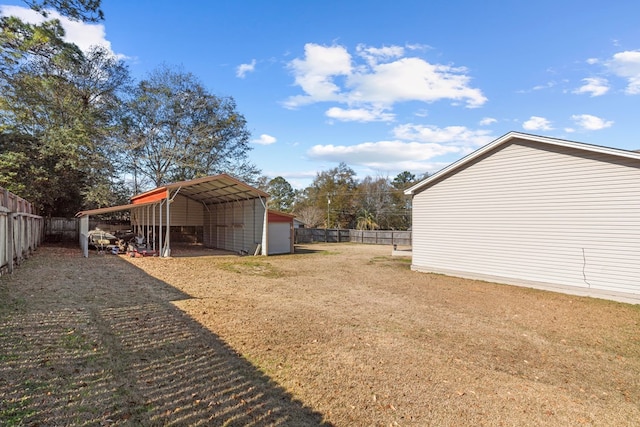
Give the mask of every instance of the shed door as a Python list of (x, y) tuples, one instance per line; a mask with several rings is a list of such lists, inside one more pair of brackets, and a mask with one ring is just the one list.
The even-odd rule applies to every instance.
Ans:
[(269, 224), (268, 229), (269, 234), (268, 239), (268, 243), (269, 255), (274, 254), (291, 253), (291, 242), (290, 223), (274, 222)]

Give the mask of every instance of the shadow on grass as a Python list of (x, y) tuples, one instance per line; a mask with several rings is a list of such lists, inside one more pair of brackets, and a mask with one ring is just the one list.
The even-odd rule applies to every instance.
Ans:
[(321, 249), (310, 249), (308, 245), (303, 247), (300, 247), (296, 245), (294, 251), (295, 254), (328, 254), (329, 252), (325, 246)]
[(325, 426), (322, 415), (306, 407), (226, 344), (223, 340), (175, 307), (171, 302), (191, 297), (112, 255), (92, 255), (86, 260), (68, 250), (58, 255), (56, 249), (44, 248), (10, 278), (0, 277), (0, 296), (9, 295), (11, 302), (0, 310), (0, 425), (119, 425), (154, 426), (178, 425), (237, 426)]

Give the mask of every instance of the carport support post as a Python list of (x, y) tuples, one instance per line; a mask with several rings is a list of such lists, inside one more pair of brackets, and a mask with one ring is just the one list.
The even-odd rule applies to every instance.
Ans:
[(89, 215), (83, 215), (80, 219), (80, 231), (79, 235), (80, 243), (79, 241), (84, 257), (87, 258), (88, 256), (88, 237), (89, 219)]
[(152, 205), (152, 229), (151, 227), (152, 233), (152, 245), (151, 249), (154, 251), (156, 250), (156, 209), (155, 205)]
[(162, 209), (163, 205), (163, 201), (162, 200), (158, 206), (159, 218), (159, 228), (158, 232), (159, 240), (159, 247), (158, 245), (160, 257), (161, 255), (162, 257), (163, 245), (163, 232), (162, 228), (163, 220)]
[(170, 257), (171, 250), (170, 247), (170, 196), (169, 191), (167, 191), (166, 208), (166, 225), (167, 223), (166, 230), (165, 243), (166, 249), (161, 248), (162, 253), (162, 257)]
[(264, 201), (259, 195), (259, 200), (264, 208), (263, 229), (262, 238), (261, 251), (261, 255), (265, 256), (268, 255), (268, 201), (265, 197)]
[(149, 206), (145, 206), (145, 214), (144, 231), (145, 241), (148, 247), (149, 245), (149, 233), (150, 215)]
[(265, 202), (264, 220), (263, 227), (263, 231), (262, 242), (263, 240), (261, 255), (265, 256), (268, 255), (268, 211), (266, 203)]

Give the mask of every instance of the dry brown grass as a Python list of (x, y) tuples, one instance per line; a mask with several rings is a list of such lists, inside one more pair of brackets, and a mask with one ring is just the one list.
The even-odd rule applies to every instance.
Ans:
[(172, 259), (93, 255), (83, 260), (78, 250), (45, 247), (11, 276), (0, 277), (0, 425), (301, 425), (553, 425), (637, 425), (640, 418), (640, 306), (409, 271), (408, 259), (390, 257), (390, 247), (345, 244), (323, 245), (298, 246), (298, 254), (264, 258), (225, 256), (180, 257), (177, 249)]

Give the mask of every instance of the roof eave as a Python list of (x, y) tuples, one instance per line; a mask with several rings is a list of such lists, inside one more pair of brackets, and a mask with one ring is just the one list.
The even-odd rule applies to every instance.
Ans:
[(444, 176), (473, 161), (477, 158), (494, 149), (514, 139), (520, 139), (552, 145), (568, 147), (583, 150), (630, 158), (640, 160), (640, 153), (612, 148), (553, 138), (512, 131), (504, 135), (444, 168), (422, 181), (405, 190), (404, 195), (413, 195), (419, 190), (434, 181), (440, 179)]
[(159, 203), (158, 201), (154, 201), (154, 202), (120, 205), (102, 208), (81, 211), (76, 213), (75, 217), (79, 217), (103, 214), (116, 212), (128, 210), (143, 207), (154, 204)]

